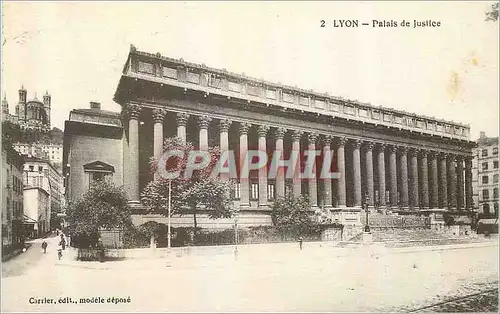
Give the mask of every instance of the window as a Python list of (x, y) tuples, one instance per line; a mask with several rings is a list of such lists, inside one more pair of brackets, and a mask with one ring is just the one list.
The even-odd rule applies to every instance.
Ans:
[(483, 204), (483, 213), (485, 214), (489, 214), (490, 212), (490, 208), (488, 203), (484, 203), (486, 204)]
[(484, 184), (488, 184), (488, 176), (483, 176), (482, 179), (482, 183)]
[(493, 152), (493, 155), (498, 155), (498, 147), (494, 147), (493, 150), (492, 154)]
[(488, 152), (487, 149), (483, 149), (482, 152), (482, 157), (488, 156)]
[(41, 172), (43, 171), (43, 166), (38, 166), (38, 171)]
[(498, 182), (498, 177), (499, 179), (498, 175), (499, 176), (498, 174), (494, 174), (493, 177), (493, 182), (496, 183)]
[(101, 181), (105, 179), (107, 175), (107, 173), (101, 172), (94, 172), (90, 174), (92, 175), (91, 176), (92, 182)]
[(32, 165), (29, 166), (29, 171), (34, 171), (34, 166)]
[(275, 185), (273, 184), (269, 184), (268, 187), (268, 199), (274, 199), (275, 197)]
[(498, 219), (498, 202), (494, 203), (494, 209), (495, 215)]
[(234, 198), (236, 199), (240, 199), (240, 187), (241, 187), (240, 183), (236, 183), (234, 189)]
[(482, 170), (488, 170), (488, 162), (483, 162), (482, 165)]
[(483, 200), (488, 200), (489, 198), (489, 191), (488, 189), (484, 189), (482, 192)]
[(499, 162), (497, 161), (493, 161), (493, 168), (496, 169), (498, 168)]
[(498, 197), (498, 188), (494, 188), (493, 191), (493, 198), (497, 199)]
[(97, 182), (101, 181), (105, 179), (112, 178), (112, 176), (114, 172), (114, 167), (110, 165), (103, 162), (97, 161), (85, 165), (83, 166), (84, 170), (84, 172), (89, 175), (88, 176), (89, 187), (93, 184)]
[(258, 199), (259, 196), (258, 183), (252, 183), (251, 186), (251, 199), (255, 200)]

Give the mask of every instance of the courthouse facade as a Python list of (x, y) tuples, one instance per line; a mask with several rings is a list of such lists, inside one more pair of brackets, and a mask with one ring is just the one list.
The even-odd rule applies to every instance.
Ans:
[(201, 149), (211, 146), (218, 146), (223, 150), (232, 150), (241, 154), (251, 149), (265, 150), (271, 155), (274, 150), (283, 151), (286, 158), (290, 151), (315, 150), (333, 153), (332, 171), (340, 173), (339, 179), (289, 179), (279, 170), (275, 178), (268, 178), (265, 169), (251, 172), (248, 180), (238, 180), (233, 196), (248, 224), (269, 223), (270, 205), (275, 198), (290, 193), (295, 195), (308, 194), (312, 209), (359, 210), (365, 201), (369, 206), (404, 213), (436, 209), (456, 211), (472, 209), (472, 150), (474, 143), (469, 140), (470, 126), (368, 104), (256, 79), (222, 70), (139, 51), (132, 45), (113, 99), (122, 106), (121, 120), (123, 149), (121, 153), (123, 164), (110, 166), (123, 169), (121, 179), (133, 203), (140, 209), (140, 191), (154, 177), (148, 170), (148, 161), (151, 156), (159, 156), (162, 151), (162, 142), (165, 137), (177, 136)]

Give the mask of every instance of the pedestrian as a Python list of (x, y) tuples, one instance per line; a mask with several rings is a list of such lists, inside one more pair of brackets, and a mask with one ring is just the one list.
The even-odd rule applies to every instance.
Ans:
[(43, 241), (42, 245), (43, 251), (44, 249), (44, 255), (46, 252), (47, 246), (47, 242), (45, 241)]
[(61, 260), (62, 256), (62, 246), (61, 248), (62, 242), (59, 242), (58, 249), (57, 248), (58, 255), (58, 259)]
[(303, 238), (301, 237), (299, 237), (299, 242), (300, 250), (302, 250), (303, 242)]
[(66, 241), (63, 236), (62, 238), (61, 236), (61, 241), (60, 241), (62, 249), (63, 250), (65, 250), (66, 245)]

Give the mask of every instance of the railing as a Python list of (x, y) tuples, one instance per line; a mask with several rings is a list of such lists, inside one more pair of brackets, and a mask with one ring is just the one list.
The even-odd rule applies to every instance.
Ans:
[(123, 250), (119, 249), (110, 249), (106, 248), (102, 249), (96, 248), (78, 248), (77, 260), (82, 261), (92, 261), (120, 259), (124, 257)]
[[(370, 215), (369, 218), (369, 226), (377, 228), (377, 227), (382, 228), (430, 228), (431, 224), (431, 217), (418, 217), (404, 216)], [(361, 224), (365, 226), (366, 218), (363, 214), (361, 217)]]

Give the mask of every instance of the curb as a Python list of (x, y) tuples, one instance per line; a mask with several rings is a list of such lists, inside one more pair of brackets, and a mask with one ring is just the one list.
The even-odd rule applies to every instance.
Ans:
[[(4, 256), (3, 254), (2, 257), (2, 262), (6, 262), (15, 257), (21, 254), (23, 249), (24, 248), (20, 248)], [(25, 243), (24, 247), (27, 251), (32, 245), (32, 243)]]
[[(185, 264), (187, 255), (181, 257), (175, 257), (169, 262), (165, 257), (135, 258), (127, 259), (123, 261), (91, 262), (85, 262), (73, 260), (68, 260), (56, 261), (55, 266), (61, 266), (88, 269), (108, 270), (115, 269), (151, 269), (151, 262), (157, 265), (163, 265), (162, 269), (185, 270), (208, 267), (217, 268), (230, 266), (228, 264), (214, 265), (201, 264), (189, 265)], [(378, 254), (388, 254), (393, 253), (397, 254), (414, 252), (437, 251), (454, 250), (474, 248), (498, 246), (498, 241), (489, 241), (476, 243), (441, 245), (415, 246), (410, 247), (390, 248), (374, 244), (355, 247), (329, 247), (341, 250), (346, 249), (358, 249), (363, 248), (368, 249), (379, 248), (383, 250)], [(348, 251), (344, 251), (345, 254), (335, 255), (336, 258), (346, 257), (350, 255)], [(268, 263), (274, 263), (278, 261), (269, 260)], [(225, 255), (227, 256), (232, 254), (218, 254), (218, 256)]]

